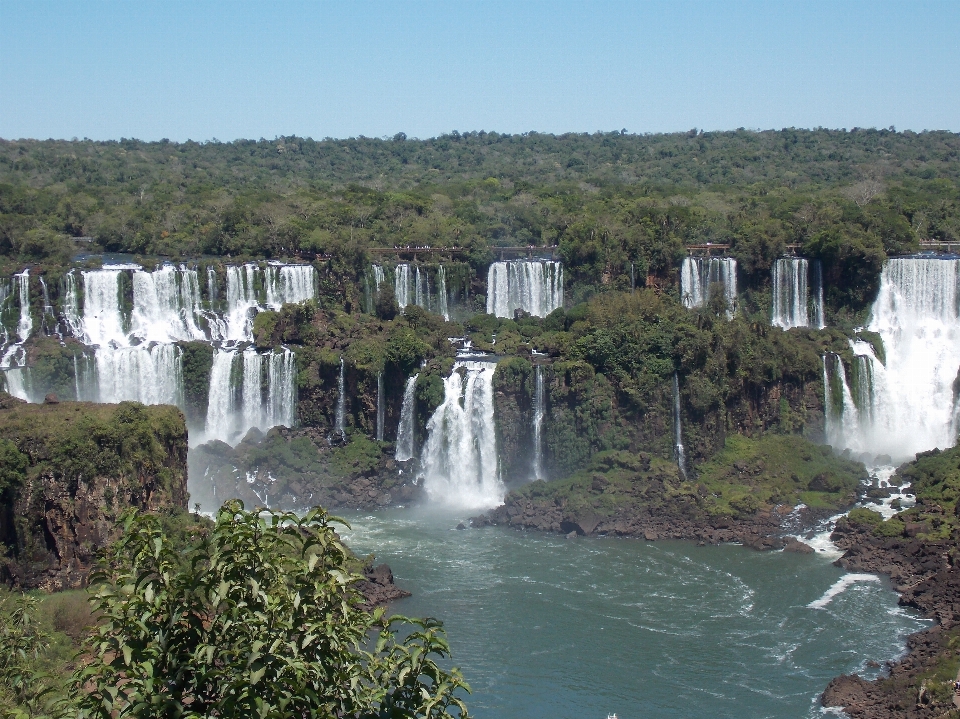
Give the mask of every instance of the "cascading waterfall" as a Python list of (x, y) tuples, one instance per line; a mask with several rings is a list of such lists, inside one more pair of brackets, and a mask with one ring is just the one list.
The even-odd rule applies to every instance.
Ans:
[(415, 454), (415, 389), (419, 374), (415, 374), (407, 380), (402, 401), (400, 421), (398, 426), (395, 453), (395, 459), (399, 461), (406, 461), (413, 458)]
[[(262, 354), (238, 344), (252, 339), (252, 316), (266, 308), (316, 297), (315, 269), (309, 265), (251, 264), (226, 268), (226, 301), (221, 308), (217, 274), (213, 267), (206, 267), (208, 302), (201, 298), (199, 275), (195, 269), (167, 264), (148, 272), (137, 265), (106, 265), (100, 270), (72, 270), (65, 275), (62, 287), (61, 313), (68, 333), (93, 349), (93, 357), (74, 356), (74, 387), (77, 398), (102, 402), (134, 400), (149, 404), (167, 403), (185, 407), (181, 351), (176, 341), (218, 342), (210, 377), (207, 422), (191, 436), (235, 441), (253, 426), (265, 430), (278, 425), (293, 426), (296, 408), (294, 353), (288, 349)], [(29, 307), (29, 274), (17, 277)], [(28, 385), (19, 377), (6, 382), (8, 386)]]
[(451, 374), (444, 382), (444, 401), (434, 412), (427, 424), (427, 440), (423, 448), (421, 477), (429, 497), (436, 502), (465, 509), (474, 509), (497, 506), (503, 500), (505, 490), (499, 476), (494, 420), (493, 377), (496, 366), (494, 362), (469, 360), (456, 362)]
[(345, 407), (346, 397), (345, 374), (345, 363), (342, 356), (340, 359), (340, 369), (338, 383), (338, 395), (335, 418), (335, 433), (342, 440), (346, 440), (345, 423)]
[(727, 317), (731, 319), (736, 310), (737, 292), (736, 259), (722, 257), (688, 257), (683, 260), (681, 271), (681, 295), (683, 305), (688, 308), (703, 307), (709, 299), (710, 289), (714, 284), (722, 284), (724, 297), (727, 308)]
[(682, 436), (681, 409), (678, 376), (675, 371), (673, 379), (673, 404), (675, 444), (674, 443), (675, 456), (682, 478), (687, 479), (687, 474), (685, 452)]
[(396, 266), (395, 270), (394, 287), (396, 300), (401, 311), (410, 303), (410, 268), (409, 264), (403, 263)]
[(33, 321), (30, 310), (29, 277), (29, 270), (26, 269), (21, 273), (14, 275), (17, 281), (18, 289), (18, 296), (20, 307), (20, 316), (17, 328), (17, 334), (20, 342), (24, 342), (28, 339), (33, 328)]
[(487, 286), (487, 313), (502, 317), (513, 318), (515, 310), (519, 309), (539, 317), (544, 317), (557, 308), (563, 306), (563, 266), (561, 262), (546, 260), (513, 260), (492, 263), (488, 271)]
[(233, 342), (252, 341), (253, 317), (260, 306), (257, 296), (256, 279), (258, 267), (249, 263), (240, 267), (231, 266), (226, 268), (226, 300), (227, 304), (225, 321), (226, 325), (226, 336), (215, 338)]
[(381, 370), (377, 375), (377, 379), (376, 430), (376, 440), (382, 442), (384, 439), (384, 423), (385, 417), (384, 396), (383, 373)]
[(264, 269), (264, 282), (266, 297), (266, 306), (277, 311), (283, 304), (297, 304), (307, 300), (312, 299), (316, 296), (315, 279), (315, 269), (310, 265), (275, 265), (271, 264)]
[(533, 429), (532, 433), (534, 454), (533, 467), (533, 476), (535, 480), (544, 479), (542, 441), (542, 428), (546, 405), (545, 384), (541, 365), (535, 365), (535, 382), (533, 402)]
[(772, 292), (773, 296), (772, 325), (786, 329), (809, 326), (808, 317), (808, 285), (807, 281), (808, 261), (802, 258), (781, 258), (774, 263), (772, 273)]
[[(385, 274), (382, 266), (375, 264), (371, 266), (371, 273), (364, 276), (366, 301), (366, 310), (368, 314), (374, 314), (376, 298), (379, 294), (381, 286), (385, 280)], [(371, 288), (369, 283), (370, 275), (372, 273), (373, 281), (373, 287)]]
[[(29, 337), (33, 328), (33, 321), (30, 309), (29, 280), (29, 268), (14, 276), (17, 287), (17, 296), (19, 304), (19, 318), (17, 326), (17, 342), (6, 348), (0, 362), (0, 368), (23, 367), (26, 363), (25, 349), (21, 346)], [(7, 383), (9, 393), (27, 400), (27, 391), (21, 387), (24, 372), (20, 371), (8, 376)], [(9, 335), (5, 334), (5, 342), (9, 340)]]
[(172, 404), (183, 407), (183, 386), (181, 358), (179, 348), (171, 344), (155, 344), (150, 346), (116, 347), (97, 347), (95, 358), (98, 387), (98, 402), (114, 403), (126, 400), (138, 401), (147, 404)]
[(815, 260), (812, 262), (813, 284), (814, 288), (810, 316), (811, 326), (821, 330), (826, 326), (824, 308), (824, 293), (822, 264), (820, 260)]
[(429, 289), (424, 287), (424, 283), (425, 277), (422, 276), (420, 266), (416, 264), (414, 275), (414, 304), (429, 309)]
[(830, 370), (851, 398), (840, 403), (841, 421), (834, 423), (829, 441), (835, 446), (873, 455), (889, 455), (896, 461), (910, 459), (919, 451), (953, 446), (956, 442), (958, 410), (954, 387), (960, 362), (960, 320), (958, 284), (960, 280), (960, 259), (898, 258), (889, 260), (883, 269), (878, 296), (872, 308), (868, 330), (879, 335), (882, 342), (881, 357), (870, 342), (857, 341), (850, 344), (854, 355), (853, 376), (849, 384), (839, 360)]
[(293, 352), (285, 348), (281, 351), (261, 354), (249, 348), (242, 352), (234, 349), (215, 349), (210, 377), (210, 387), (204, 435), (204, 440), (217, 439), (234, 444), (251, 429), (256, 428), (264, 431), (275, 426), (293, 426), (295, 419), (295, 358)]
[(437, 312), (445, 318), (446, 322), (450, 320), (446, 279), (446, 273), (443, 265), (439, 265), (437, 272), (437, 287), (438, 307)]

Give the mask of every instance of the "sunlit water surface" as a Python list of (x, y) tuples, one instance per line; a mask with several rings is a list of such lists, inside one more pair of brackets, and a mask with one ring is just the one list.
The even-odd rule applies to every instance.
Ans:
[(416, 510), (397, 509), (344, 515), (353, 527), (341, 533), (358, 554), (374, 553), (391, 566), (398, 583), (414, 595), (393, 605), (392, 611), (412, 616), (432, 616), (444, 620), (454, 657), (474, 690), (467, 704), (477, 718), (602, 719), (614, 711), (620, 719), (667, 717), (814, 717), (822, 715), (817, 697), (832, 677), (844, 673), (877, 674), (866, 662), (891, 660), (902, 653), (906, 636), (929, 625), (900, 607), (887, 583), (869, 575), (852, 576), (829, 563), (832, 557), (754, 551), (738, 546), (698, 547), (691, 543), (599, 538), (567, 540), (563, 537), (495, 528), (455, 530), (462, 517)]

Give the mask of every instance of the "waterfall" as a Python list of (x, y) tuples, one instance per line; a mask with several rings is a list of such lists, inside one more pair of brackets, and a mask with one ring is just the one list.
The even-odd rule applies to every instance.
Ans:
[(133, 296), (133, 310), (131, 318), (131, 334), (142, 342), (172, 342), (205, 339), (205, 335), (195, 323), (201, 309), (199, 285), (196, 271), (165, 265), (151, 273), (136, 269), (132, 274)]
[(450, 321), (450, 316), (449, 311), (445, 269), (443, 265), (439, 265), (437, 272), (437, 281), (438, 313), (442, 315), (446, 321)]
[(807, 284), (808, 260), (801, 258), (781, 258), (774, 263), (772, 273), (772, 292), (773, 296), (772, 325), (786, 329), (809, 326), (808, 317), (808, 288)]
[(421, 475), (426, 491), (433, 501), (462, 508), (474, 509), (495, 506), (501, 502), (505, 491), (499, 475), (494, 422), (493, 379), (496, 363), (477, 361), (457, 361), (451, 374), (444, 382), (444, 401), (434, 412), (427, 424), (428, 437), (423, 449)]
[(83, 321), (81, 316), (75, 270), (72, 270), (65, 275), (63, 288), (62, 313), (68, 332), (74, 337), (82, 339), (83, 335)]
[[(208, 265), (206, 275), (209, 303), (202, 302), (199, 275), (196, 269), (165, 264), (150, 272), (136, 265), (105, 265), (102, 269), (67, 272), (62, 287), (62, 312), (65, 327), (73, 337), (93, 348), (92, 357), (74, 361), (74, 388), (78, 398), (104, 402), (134, 400), (149, 404), (166, 403), (185, 407), (181, 351), (176, 341), (218, 342), (210, 375), (207, 420), (204, 428), (191, 436), (235, 441), (253, 426), (265, 430), (278, 425), (293, 426), (296, 413), (295, 356), (289, 349), (262, 354), (249, 347), (242, 351), (236, 344), (252, 338), (252, 317), (263, 308), (308, 300), (316, 294), (315, 271), (311, 265), (271, 265), (263, 269), (255, 263), (227, 268), (225, 312), (219, 312), (216, 271)], [(83, 295), (81, 300), (79, 283), (82, 278)]]
[(395, 453), (395, 459), (399, 461), (406, 461), (413, 458), (415, 454), (415, 389), (419, 374), (415, 374), (407, 380), (402, 401), (401, 414), (397, 432), (397, 439)]
[(681, 409), (678, 376), (675, 371), (673, 379), (673, 405), (675, 445), (674, 443), (675, 456), (679, 469), (683, 479), (687, 480), (687, 475), (685, 451), (682, 441)]
[(425, 295), (423, 281), (426, 278), (422, 278), (420, 266), (416, 264), (414, 277), (415, 295), (414, 304), (429, 309), (429, 292), (428, 287)]
[(268, 387), (267, 412), (264, 422), (264, 428), (279, 426), (293, 427), (296, 422), (296, 366), (295, 353), (284, 347), (280, 353), (273, 352), (266, 355), (268, 362)]
[(14, 367), (5, 370), (2, 374), (5, 381), (5, 391), (12, 396), (25, 401), (31, 401), (30, 391), (28, 390), (29, 380), (29, 367)]
[(232, 428), (235, 412), (235, 398), (231, 380), (233, 363), (238, 353), (234, 351), (215, 349), (211, 368), (207, 412), (205, 424), (205, 440), (218, 439), (225, 441), (231, 441), (233, 432)]
[(502, 317), (512, 318), (517, 308), (535, 316), (544, 317), (557, 308), (563, 306), (563, 267), (561, 262), (545, 260), (512, 260), (492, 263), (488, 271), (487, 286), (487, 313)]
[(709, 301), (710, 289), (714, 284), (722, 284), (723, 294), (727, 309), (726, 313), (728, 318), (732, 318), (736, 308), (737, 296), (736, 260), (731, 258), (709, 257), (686, 257), (683, 261), (681, 269), (681, 296), (683, 305), (688, 308), (702, 307)]
[(116, 348), (105, 346), (96, 348), (95, 358), (98, 387), (98, 402), (114, 403), (126, 400), (138, 401), (147, 404), (172, 404), (183, 407), (181, 352), (175, 344), (156, 344)]
[(345, 427), (345, 403), (346, 399), (345, 376), (345, 364), (342, 356), (340, 359), (340, 370), (338, 382), (338, 396), (336, 408), (335, 423), (335, 434), (339, 436), (342, 440), (346, 440)]
[(312, 265), (278, 265), (270, 264), (264, 271), (264, 283), (266, 298), (265, 305), (271, 309), (278, 310), (284, 304), (297, 304), (312, 299), (316, 297), (315, 276), (315, 271)]
[(218, 284), (216, 270), (212, 265), (208, 265), (206, 269), (207, 285), (209, 307), (212, 311), (216, 309), (218, 301)]
[(410, 303), (409, 291), (410, 289), (410, 266), (405, 263), (396, 265), (395, 272), (394, 287), (396, 300), (401, 311)]
[(259, 308), (257, 297), (255, 280), (258, 269), (256, 265), (249, 263), (240, 267), (232, 266), (226, 268), (226, 336), (219, 339), (236, 342), (241, 341), (252, 341), (253, 316)]
[(259, 353), (249, 348), (241, 352), (233, 349), (218, 349), (214, 351), (204, 435), (204, 441), (214, 439), (234, 443), (243, 437), (252, 428), (266, 430), (275, 426), (293, 426), (295, 421), (295, 362), (294, 353), (285, 348), (280, 352)]
[(546, 400), (545, 395), (545, 385), (541, 365), (535, 365), (535, 382), (533, 402), (533, 429), (532, 433), (533, 439), (533, 475), (535, 480), (544, 479), (542, 443), (542, 427), (545, 411)]
[(14, 275), (17, 281), (20, 310), (20, 315), (17, 328), (17, 334), (20, 342), (25, 342), (29, 337), (33, 327), (33, 322), (30, 310), (29, 277), (29, 269), (25, 269), (21, 273)]
[(384, 439), (384, 420), (385, 416), (383, 374), (381, 370), (377, 375), (376, 435), (376, 440), (382, 442)]
[(822, 271), (822, 264), (820, 260), (814, 260), (812, 265), (813, 275), (813, 285), (814, 291), (811, 309), (811, 326), (822, 330), (825, 326), (823, 274)]
[(120, 294), (120, 269), (106, 268), (101, 270), (83, 271), (83, 310), (82, 331), (79, 338), (84, 344), (95, 346), (104, 346), (112, 344), (127, 346), (129, 342), (124, 327)]
[(55, 309), (51, 304), (48, 287), (43, 276), (39, 276), (39, 280), (42, 291), (43, 304), (42, 313), (42, 328), (46, 334), (54, 334), (58, 333), (59, 325), (57, 321)]
[(953, 446), (956, 442), (957, 410), (954, 387), (960, 365), (960, 320), (958, 282), (960, 278), (960, 260), (924, 258), (889, 259), (883, 270), (878, 295), (872, 307), (868, 330), (880, 335), (883, 345), (883, 362), (876, 354), (871, 344), (859, 340), (850, 344), (855, 356), (854, 375), (850, 383), (838, 372), (838, 376), (850, 398), (850, 408), (843, 402), (843, 422), (830, 442), (836, 446), (876, 455), (888, 454), (896, 461), (908, 460), (919, 451)]
[(636, 287), (635, 280), (635, 270), (634, 263), (630, 262), (630, 272), (631, 292), (634, 292)]

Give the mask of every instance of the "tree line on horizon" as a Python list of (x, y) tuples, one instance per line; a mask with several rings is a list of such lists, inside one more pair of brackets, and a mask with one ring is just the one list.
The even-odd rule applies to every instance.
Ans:
[(81, 245), (72, 238), (90, 238), (102, 250), (165, 257), (283, 258), (320, 255), (343, 273), (361, 272), (372, 247), (458, 248), (479, 272), (502, 246), (558, 246), (580, 300), (607, 289), (624, 289), (634, 277), (670, 278), (691, 244), (723, 243), (738, 260), (747, 286), (764, 287), (773, 261), (791, 244), (806, 256), (823, 260), (829, 304), (859, 309), (872, 298), (885, 257), (917, 251), (921, 241), (960, 242), (960, 134), (882, 130), (790, 129), (775, 131), (688, 132), (648, 136), (621, 132), (578, 134), (456, 132), (427, 140), (365, 138), (315, 140), (295, 137), (228, 142), (0, 140), (0, 257), (3, 264), (65, 264)]

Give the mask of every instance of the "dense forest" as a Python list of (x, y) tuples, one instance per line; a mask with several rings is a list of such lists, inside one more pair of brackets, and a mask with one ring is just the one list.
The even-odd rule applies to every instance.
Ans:
[(790, 246), (823, 263), (831, 312), (860, 312), (873, 295), (884, 257), (915, 251), (923, 241), (960, 242), (960, 135), (944, 132), (856, 130), (798, 130), (636, 135), (622, 132), (552, 136), (544, 134), (453, 133), (429, 140), (412, 140), (401, 133), (390, 139), (311, 140), (287, 136), (273, 140), (197, 143), (0, 140), (0, 251), (10, 269), (25, 262), (58, 264), (85, 248), (174, 258), (319, 256), (340, 274), (361, 273), (372, 247), (427, 247), (450, 252), (481, 270), (499, 247), (554, 246), (568, 268), (569, 300), (575, 303), (603, 290), (630, 287), (631, 265), (638, 285), (670, 279), (689, 244), (728, 244), (749, 290), (766, 284), (771, 263)]

